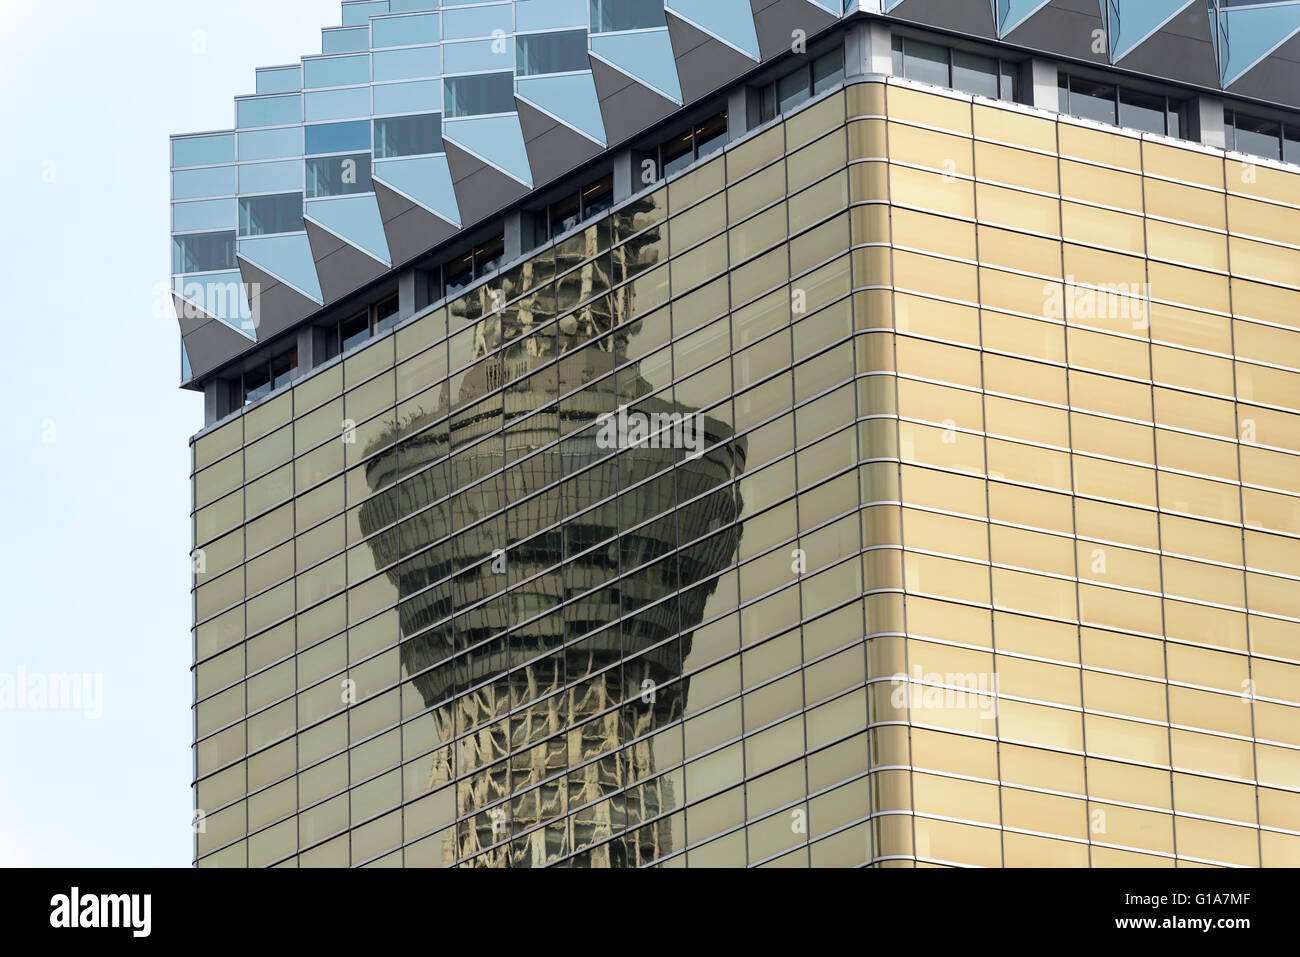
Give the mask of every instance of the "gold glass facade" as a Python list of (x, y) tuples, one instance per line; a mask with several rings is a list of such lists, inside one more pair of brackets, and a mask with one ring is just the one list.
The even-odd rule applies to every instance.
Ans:
[[(196, 855), (200, 866), (500, 866), (1295, 863), (1300, 857), (1300, 475), (1293, 467), (1300, 437), (1299, 250), (1292, 248), (1300, 179), (1203, 149), (898, 84), (860, 83), (817, 99), (447, 305), (428, 311), (199, 436), (194, 443)], [(601, 439), (618, 411), (677, 425), (654, 435)]]
[(879, 857), (981, 865), (1275, 865), (1300, 863), (1300, 457), (1300, 251), (1295, 246), (1300, 174), (1189, 144), (890, 83), (852, 90), (850, 132), (858, 196), (889, 204), (854, 208), (854, 240), (880, 244), (855, 251), (855, 275), (880, 276), (879, 308), (856, 309), (859, 405), (874, 414), (859, 426), (863, 469), (867, 586), (902, 588), (905, 598), (885, 602), (901, 635), (868, 639), (873, 757), (888, 769), (873, 782)]

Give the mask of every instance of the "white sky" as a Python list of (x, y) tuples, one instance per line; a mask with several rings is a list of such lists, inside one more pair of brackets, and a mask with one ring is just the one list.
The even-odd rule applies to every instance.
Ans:
[(202, 425), (202, 398), (179, 390), (179, 341), (175, 317), (155, 317), (155, 286), (169, 282), (169, 134), (232, 127), (234, 95), (253, 92), (255, 66), (287, 63), (320, 50), (320, 27), (340, 24), (339, 0), (0, 0), (0, 287), (3, 291), (3, 365), (0, 376), (0, 676), (19, 670), (103, 674), (103, 717), (93, 722), (74, 712), (0, 709), (0, 866), (189, 866), (191, 855), (191, 773), (188, 437)]

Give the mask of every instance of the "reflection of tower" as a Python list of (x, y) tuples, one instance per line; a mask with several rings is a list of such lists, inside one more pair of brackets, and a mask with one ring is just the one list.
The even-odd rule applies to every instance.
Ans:
[[(474, 360), (505, 344), (498, 361), (477, 362), (460, 385), (449, 422), (432, 415), (401, 425), (403, 439), (366, 468), (373, 495), (361, 509), (361, 524), (372, 550), (401, 592), (402, 663), (432, 713), (444, 747), (431, 772), (430, 790), (454, 781), (458, 825), (444, 843), (445, 864), (488, 850), (475, 864), (537, 866), (626, 829), (631, 836), (593, 850), (591, 864), (634, 867), (673, 850), (666, 814), (678, 804), (667, 777), (656, 779), (650, 733), (681, 716), (688, 685), (680, 670), (714, 584), (686, 588), (725, 568), (735, 553), (739, 507), (732, 479), (744, 468), (745, 445), (724, 422), (702, 416), (707, 452), (696, 459), (656, 441), (620, 451), (616, 461), (597, 445), (596, 418), (651, 392), (637, 364), (592, 384), (591, 380), (625, 359), (627, 331), (598, 339), (633, 312), (630, 294), (608, 294), (564, 315), (576, 304), (653, 263), (659, 228), (653, 227), (609, 255), (589, 261), (606, 221), (557, 247), (555, 299), (526, 296), (494, 316), (456, 315), (459, 321), (478, 319)], [(645, 413), (694, 413), (673, 401), (651, 397), (636, 404)], [(479, 400), (503, 382), (509, 383), (489, 412)], [(615, 224), (632, 225), (639, 211), (635, 205), (613, 216)], [(726, 526), (723, 532), (678, 553), (677, 547)], [(476, 312), (493, 299), (487, 291), (470, 301)], [(613, 537), (619, 530), (656, 516), (650, 525)], [(516, 283), (532, 285), (526, 271)]]

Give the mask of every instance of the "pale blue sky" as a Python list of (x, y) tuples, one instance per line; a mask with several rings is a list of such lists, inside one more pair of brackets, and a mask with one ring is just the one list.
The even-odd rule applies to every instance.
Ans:
[(0, 180), (5, 186), (0, 283), (5, 292), (4, 372), (0, 375), (0, 499), (6, 511), (0, 524), (0, 674), (89, 672), (103, 676), (103, 717), (90, 721), (77, 712), (0, 707), (0, 866), (188, 866), (191, 859), (191, 773), (188, 437), (202, 425), (202, 397), (179, 390), (178, 328), (169, 304), (157, 305), (157, 289), (169, 282), (169, 134), (232, 127), (234, 95), (253, 92), (255, 66), (289, 63), (320, 49), (320, 27), (340, 24), (339, 0), (0, 0)]

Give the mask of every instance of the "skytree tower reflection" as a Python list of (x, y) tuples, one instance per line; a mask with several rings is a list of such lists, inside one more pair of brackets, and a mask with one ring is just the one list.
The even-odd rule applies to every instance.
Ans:
[[(554, 262), (527, 264), (452, 306), (452, 326), (474, 324), (472, 365), (443, 388), (438, 407), (399, 424), (399, 443), (370, 462), (366, 475), (374, 494), (361, 509), (362, 524), (376, 559), (400, 592), (401, 659), (446, 743), (429, 776), (430, 791), (453, 783), (458, 822), (443, 842), (443, 861), (493, 866), (538, 866), (589, 846), (592, 866), (638, 866), (674, 850), (667, 814), (680, 805), (672, 781), (657, 774), (650, 734), (681, 716), (689, 687), (681, 668), (715, 583), (704, 581), (731, 563), (738, 543), (736, 477), (744, 470), (745, 445), (725, 422), (701, 415), (706, 452), (696, 458), (657, 439), (613, 453), (598, 442), (598, 417), (627, 405), (645, 413), (694, 414), (697, 410), (655, 395), (638, 362), (622, 367), (638, 323), (621, 325), (636, 312), (631, 287), (612, 288), (656, 263), (662, 227), (650, 227), (609, 254), (610, 234), (630, 235), (646, 216), (647, 206), (635, 204), (558, 245)], [(627, 828), (628, 838), (600, 844)]]

